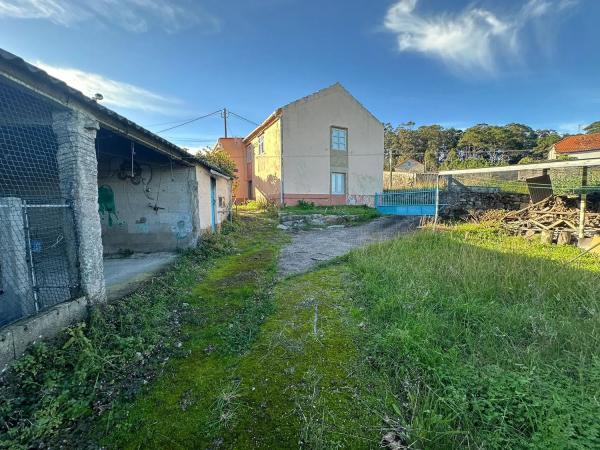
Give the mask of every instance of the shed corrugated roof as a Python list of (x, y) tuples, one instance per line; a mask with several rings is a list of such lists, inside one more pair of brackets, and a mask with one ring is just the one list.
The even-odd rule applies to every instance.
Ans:
[(161, 144), (171, 149), (179, 156), (189, 161), (197, 163), (205, 167), (216, 171), (225, 176), (230, 177), (218, 167), (188, 152), (182, 148), (121, 115), (114, 111), (98, 103), (77, 90), (39, 68), (27, 62), (21, 58), (1, 48), (0, 49), (0, 59), (10, 65), (14, 70), (23, 72), (35, 77), (38, 81), (60, 91), (64, 94), (78, 101), (83, 103), (100, 114), (106, 115), (117, 121), (127, 128), (131, 128), (139, 132), (151, 141)]

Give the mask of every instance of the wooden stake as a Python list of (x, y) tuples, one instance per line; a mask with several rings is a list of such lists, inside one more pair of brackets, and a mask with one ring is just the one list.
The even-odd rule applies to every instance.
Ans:
[(587, 167), (582, 167), (582, 191), (580, 195), (580, 209), (579, 226), (578, 235), (579, 239), (584, 239), (585, 223), (586, 210), (587, 200), (587, 192), (585, 191), (587, 184), (587, 174), (588, 172)]

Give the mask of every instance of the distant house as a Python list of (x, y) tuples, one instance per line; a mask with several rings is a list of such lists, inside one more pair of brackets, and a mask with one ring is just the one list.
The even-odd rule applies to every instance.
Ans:
[(600, 158), (600, 133), (594, 133), (592, 134), (584, 134), (569, 136), (554, 144), (548, 155), (548, 159), (556, 159), (562, 156), (570, 157), (578, 159), (585, 159)]
[(242, 203), (253, 198), (252, 193), (252, 160), (249, 156), (243, 138), (237, 137), (229, 137), (227, 138), (220, 138), (213, 149), (219, 149), (230, 155), (236, 166), (234, 174), (237, 180), (234, 184), (233, 193), (233, 199), (235, 203)]
[(234, 146), (222, 145), (235, 159), (238, 170), (238, 199), (263, 199), (279, 204), (294, 205), (301, 199), (323, 205), (342, 204), (372, 204), (375, 193), (383, 190), (383, 124), (337, 82), (329, 87), (277, 109), (243, 140), (246, 152), (242, 152), (238, 140)]
[(394, 169), (396, 172), (415, 173), (425, 173), (425, 168), (424, 164), (412, 158), (407, 158), (402, 161), (396, 165)]

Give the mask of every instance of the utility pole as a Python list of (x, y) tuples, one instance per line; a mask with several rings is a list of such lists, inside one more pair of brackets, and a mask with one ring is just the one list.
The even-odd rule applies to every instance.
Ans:
[(393, 157), (391, 148), (388, 150), (389, 154), (389, 189), (392, 190), (393, 188), (393, 184), (392, 165), (393, 164), (392, 157)]
[(227, 119), (227, 110), (228, 109), (224, 108), (222, 114), (223, 114), (224, 122), (224, 137), (227, 138), (228, 136)]

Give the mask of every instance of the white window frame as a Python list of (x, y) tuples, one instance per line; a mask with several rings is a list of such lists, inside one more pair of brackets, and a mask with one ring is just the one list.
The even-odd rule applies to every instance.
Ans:
[[(343, 127), (335, 126), (330, 126), (330, 144), (331, 150), (336, 151), (340, 151), (347, 152), (348, 148), (348, 129)], [(344, 138), (344, 144), (343, 148), (340, 148), (340, 136), (335, 134), (337, 132), (343, 132)]]
[(258, 136), (258, 154), (260, 155), (264, 155), (264, 134), (262, 134)]
[[(343, 172), (331, 172), (331, 195), (346, 195), (347, 174)], [(341, 185), (341, 191), (339, 184), (339, 177), (342, 180)]]
[(252, 162), (253, 145), (252, 144), (248, 144), (246, 148), (246, 162), (248, 163)]

